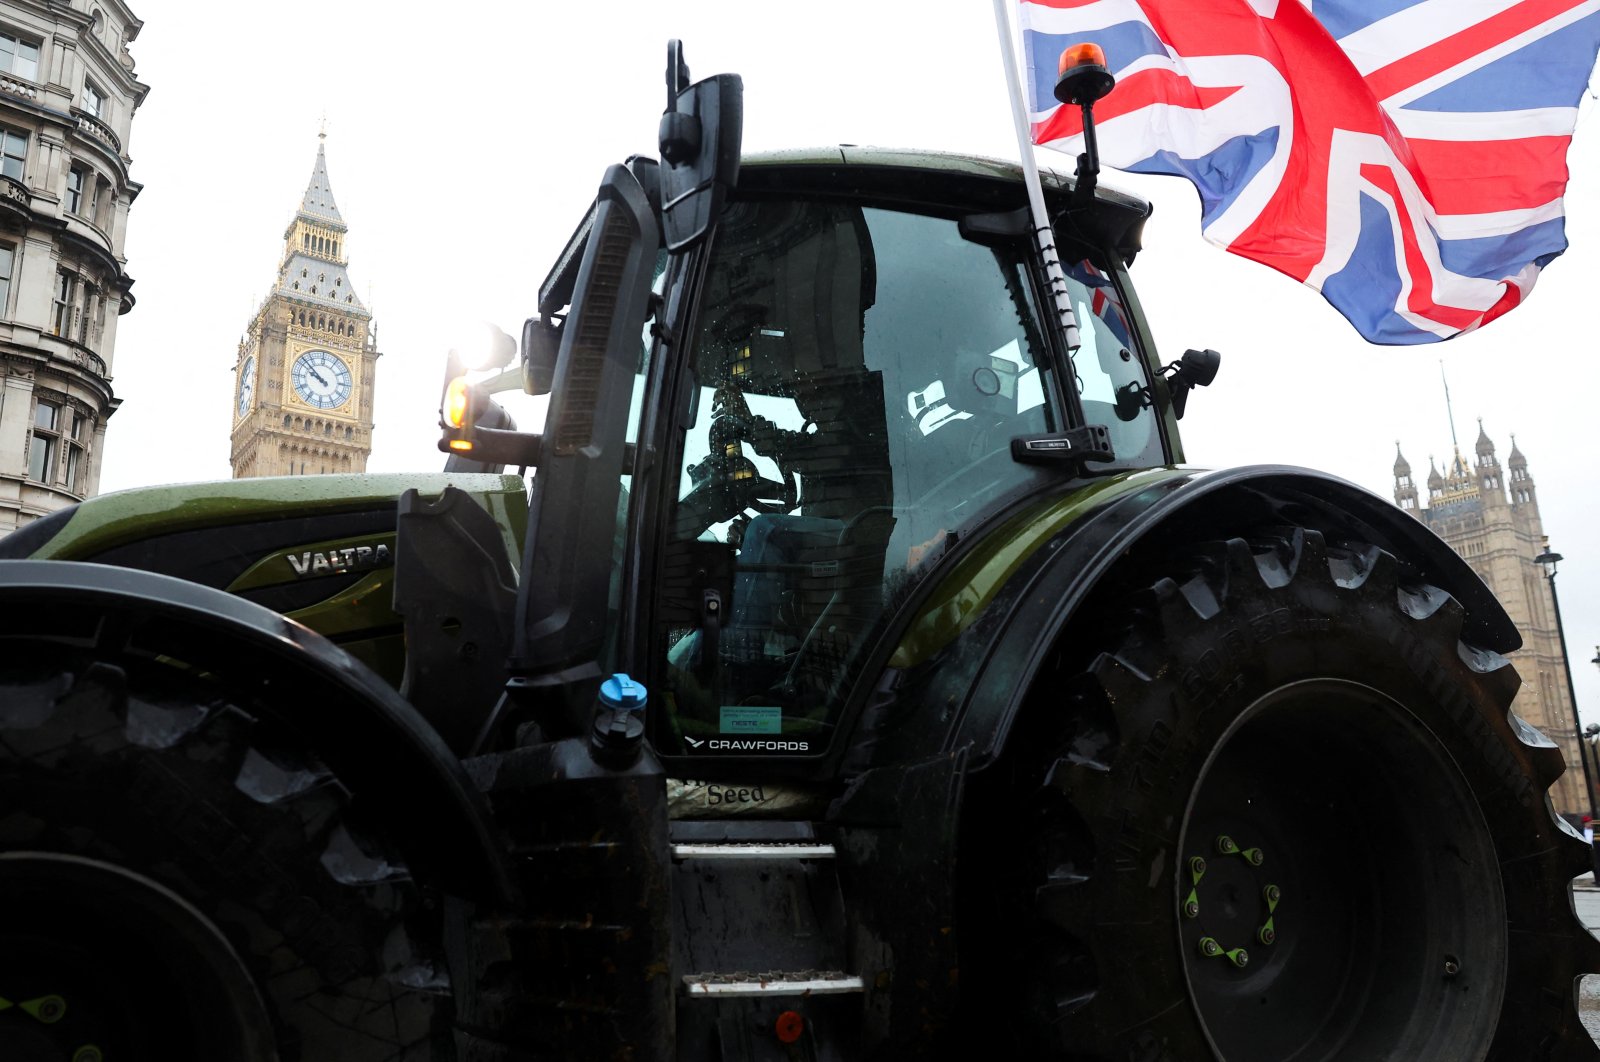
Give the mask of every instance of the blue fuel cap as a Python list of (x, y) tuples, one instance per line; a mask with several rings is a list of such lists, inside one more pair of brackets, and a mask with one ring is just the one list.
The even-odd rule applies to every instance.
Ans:
[(645, 686), (635, 681), (627, 673), (616, 673), (602, 683), (600, 690), (600, 698), (604, 706), (612, 710), (633, 711), (644, 709), (647, 700), (647, 691)]

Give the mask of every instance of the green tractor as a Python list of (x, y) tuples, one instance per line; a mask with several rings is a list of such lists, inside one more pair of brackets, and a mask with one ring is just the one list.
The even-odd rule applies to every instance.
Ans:
[[(741, 83), (731, 74), (692, 83), (672, 48), (660, 156), (616, 164), (540, 290), (516, 366), (489, 381), (457, 376), (446, 392), (443, 474), (258, 480), (124, 492), (37, 521), (0, 546), (0, 1058), (19, 1060), (823, 1060), (991, 1056), (1102, 1062), (1553, 1062), (1600, 1057), (1575, 1010), (1579, 978), (1600, 968), (1600, 947), (1574, 918), (1568, 882), (1591, 867), (1588, 849), (1551, 811), (1545, 791), (1564, 768), (1557, 748), (1510, 712), (1516, 630), (1468, 566), (1407, 513), (1335, 477), (1278, 465), (1205, 472), (1184, 465), (1177, 420), (1218, 359), (1200, 350), (1162, 366), (1129, 278), (1148, 204), (1065, 176), (1044, 180), (1059, 262), (1042, 256), (1018, 166), (983, 159), (848, 147), (740, 158)], [(550, 399), (542, 433), (518, 432), (491, 397), (508, 380)]]

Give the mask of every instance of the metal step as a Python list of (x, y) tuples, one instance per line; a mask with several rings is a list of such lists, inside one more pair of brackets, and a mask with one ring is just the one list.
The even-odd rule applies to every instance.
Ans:
[(756, 973), (741, 972), (724, 974), (707, 973), (684, 976), (683, 980), (691, 997), (714, 999), (859, 993), (865, 991), (862, 977), (837, 971), (801, 971), (775, 971)]
[(713, 842), (675, 843), (671, 846), (673, 859), (759, 860), (782, 859), (831, 859), (837, 855), (833, 844), (808, 841), (780, 842)]

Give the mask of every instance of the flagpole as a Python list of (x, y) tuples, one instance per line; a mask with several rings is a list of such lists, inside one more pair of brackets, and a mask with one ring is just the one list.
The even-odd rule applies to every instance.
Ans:
[(1024, 181), (1028, 196), (1037, 242), (1060, 323), (1065, 333), (1069, 353), (1075, 353), (1081, 345), (1079, 330), (1044, 199), (1041, 181), (1034, 155), (1013, 41), (1013, 33), (1007, 7), (1016, 0), (992, 0), (1007, 80)]

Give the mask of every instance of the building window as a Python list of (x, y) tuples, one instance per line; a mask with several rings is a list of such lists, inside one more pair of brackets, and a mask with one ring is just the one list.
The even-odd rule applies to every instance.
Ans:
[(95, 223), (103, 229), (108, 228), (109, 216), (109, 208), (111, 203), (110, 184), (105, 178), (101, 177), (96, 180), (90, 196), (89, 208), (86, 215), (92, 218)]
[(15, 253), (14, 247), (4, 244), (0, 244), (0, 316), (4, 315), (9, 304), (9, 292), (13, 274)]
[(58, 271), (58, 281), (54, 299), (53, 334), (65, 338), (69, 336), (72, 319), (73, 300), (76, 284), (76, 276), (65, 271)]
[(0, 174), (22, 182), (27, 150), (27, 136), (11, 130), (0, 130)]
[(82, 212), (83, 193), (87, 178), (86, 172), (80, 167), (74, 166), (69, 169), (67, 184), (67, 208), (70, 213), (78, 214)]
[(83, 92), (83, 109), (97, 119), (104, 120), (105, 116), (104, 112), (105, 98), (93, 84), (86, 81)]
[(61, 417), (61, 406), (41, 399), (37, 402), (35, 412), (35, 425), (29, 451), (29, 478), (45, 484), (50, 482), (58, 437), (58, 427)]
[(93, 430), (93, 422), (91, 417), (82, 413), (74, 413), (70, 431), (70, 441), (67, 446), (66, 463), (66, 487), (72, 493), (81, 495), (87, 492), (85, 481), (87, 460), (86, 440)]
[(0, 31), (0, 69), (21, 78), (31, 81), (36, 81), (38, 77), (39, 48), (36, 44), (20, 39), (8, 32)]
[(81, 446), (69, 445), (67, 449), (66, 478), (66, 489), (73, 494), (84, 494), (84, 489), (81, 481), (84, 461), (84, 450)]
[(97, 289), (92, 285), (85, 285), (83, 299), (82, 308), (78, 318), (76, 340), (86, 345), (90, 342), (90, 323), (98, 295)]

